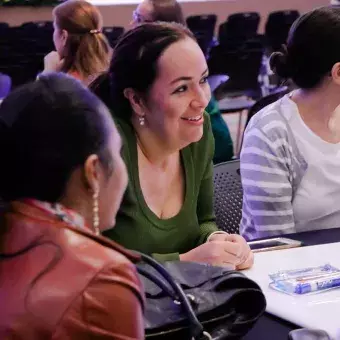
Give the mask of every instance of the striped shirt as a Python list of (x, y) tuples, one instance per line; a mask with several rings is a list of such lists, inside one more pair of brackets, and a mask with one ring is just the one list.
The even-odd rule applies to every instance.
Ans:
[(290, 100), (288, 95), (268, 106), (256, 114), (249, 123), (245, 132), (241, 156), (241, 174), (243, 190), (243, 209), (240, 227), (240, 233), (248, 240), (252, 239), (296, 232), (293, 211), (292, 202), (297, 189), (307, 168), (307, 163), (298, 148), (293, 134), (288, 122), (294, 113), (286, 103)]

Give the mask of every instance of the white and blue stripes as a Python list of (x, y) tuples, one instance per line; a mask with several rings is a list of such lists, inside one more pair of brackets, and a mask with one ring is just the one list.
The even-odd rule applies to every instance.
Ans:
[(292, 204), (293, 197), (307, 167), (306, 163), (297, 146), (292, 132), (289, 126), (283, 103), (284, 98), (258, 112), (251, 120), (245, 132), (241, 157), (241, 174), (243, 190), (243, 209), (240, 232), (247, 240), (251, 239), (295, 232), (294, 218)]

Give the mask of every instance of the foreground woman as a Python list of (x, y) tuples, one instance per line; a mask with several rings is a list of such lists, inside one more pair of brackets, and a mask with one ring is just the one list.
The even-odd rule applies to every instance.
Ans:
[(100, 232), (115, 224), (115, 217), (127, 184), (126, 168), (120, 156), (121, 140), (108, 111), (100, 101), (77, 81), (62, 74), (41, 76), (39, 80), (16, 90), (5, 99), (0, 108), (0, 143), (2, 162), (0, 173), (0, 196), (9, 203), (0, 221), (0, 298), (4, 307), (0, 312), (0, 339), (23, 339), (27, 340), (58, 339), (144, 339), (142, 307), (142, 290), (132, 261), (137, 260), (134, 256), (116, 244), (98, 236)]

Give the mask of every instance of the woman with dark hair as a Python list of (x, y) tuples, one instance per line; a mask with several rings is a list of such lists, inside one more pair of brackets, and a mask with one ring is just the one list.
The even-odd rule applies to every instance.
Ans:
[(317, 9), (302, 16), (295, 22), (290, 31), (286, 48), (281, 52), (274, 53), (271, 58), (271, 67), (281, 78), (290, 79), (294, 82), (298, 89), (256, 114), (252, 119), (245, 133), (241, 158), (241, 169), (244, 194), (241, 233), (248, 239), (298, 232), (339, 227), (340, 208), (338, 203), (340, 199), (340, 139), (339, 135), (340, 75), (340, 6), (330, 6)]
[(125, 34), (116, 45), (110, 69), (111, 91), (99, 86), (93, 90), (105, 99), (112, 111), (124, 141), (123, 156), (128, 168), (130, 182), (117, 217), (116, 227), (104, 233), (109, 237), (130, 249), (136, 249), (153, 256), (160, 260), (181, 260), (226, 265), (241, 269), (252, 265), (253, 257), (249, 247), (243, 238), (238, 235), (230, 235), (217, 229), (214, 218), (213, 207), (212, 161), (214, 150), (214, 144), (209, 117), (204, 111), (210, 99), (210, 89), (207, 81), (208, 71), (205, 58), (191, 32), (182, 25), (165, 23), (146, 23), (135, 28)]
[(102, 17), (98, 9), (87, 1), (81, 0), (69, 0), (54, 8), (53, 12), (54, 24), (54, 30), (53, 39), (56, 50), (50, 53), (46, 56), (44, 61), (45, 65), (44, 71), (61, 71), (69, 74), (80, 80), (86, 85), (90, 84), (97, 76), (108, 70), (112, 53), (110, 45), (102, 31)]
[[(168, 22), (174, 22), (185, 25), (185, 21), (181, 6), (176, 0), (143, 0), (133, 13), (133, 24), (136, 25), (147, 22), (155, 22), (159, 21)], [(205, 110), (210, 116), (211, 124), (215, 142), (215, 148), (213, 160), (215, 164), (231, 160), (234, 155), (233, 144), (228, 127), (221, 114), (216, 99), (212, 96)]]
[(8, 204), (0, 219), (0, 278), (1, 286), (0, 339), (50, 339), (144, 339), (142, 307), (142, 289), (133, 262), (138, 258), (118, 245), (100, 236), (100, 232), (115, 225), (115, 217), (127, 184), (127, 175), (125, 166), (120, 155), (121, 140), (109, 112), (100, 100), (75, 80), (63, 74), (41, 75), (38, 81), (26, 85), (12, 92), (2, 103), (0, 109), (0, 144), (2, 161), (0, 171), (0, 195)]

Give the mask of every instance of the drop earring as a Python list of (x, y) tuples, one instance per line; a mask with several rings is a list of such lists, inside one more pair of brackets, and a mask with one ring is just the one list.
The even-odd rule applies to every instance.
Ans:
[(93, 228), (96, 235), (100, 235), (99, 222), (99, 203), (98, 205), (99, 190), (96, 190), (93, 194)]
[(145, 117), (144, 116), (140, 116), (139, 119), (139, 124), (142, 126), (146, 125), (145, 124)]

